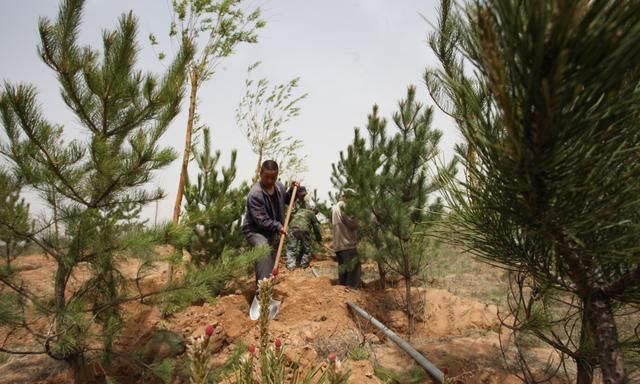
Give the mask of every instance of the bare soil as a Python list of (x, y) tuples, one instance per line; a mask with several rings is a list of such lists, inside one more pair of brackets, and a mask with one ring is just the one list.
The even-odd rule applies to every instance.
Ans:
[[(336, 263), (326, 256), (313, 261), (313, 268), (320, 277), (315, 277), (310, 269), (290, 272), (282, 267), (274, 295), (282, 301), (281, 313), (270, 324), (271, 337), (282, 339), (291, 360), (305, 366), (323, 361), (330, 352), (335, 352), (352, 373), (350, 383), (382, 383), (373, 372), (376, 364), (399, 371), (416, 365), (412, 359), (379, 331), (349, 310), (346, 303), (353, 301), (407, 340), (407, 320), (402, 310), (404, 290), (401, 283), (383, 290), (372, 281), (361, 291), (335, 285)], [(500, 349), (498, 330), (497, 305), (489, 300), (483, 302), (476, 297), (452, 294), (451, 289), (429, 288), (414, 288), (414, 302), (419, 309), (416, 331), (409, 342), (437, 367), (449, 372), (450, 381), (456, 383), (516, 383), (520, 381), (505, 368)], [(126, 326), (116, 345), (123, 351), (139, 349), (154, 329), (163, 328), (183, 335), (185, 339), (202, 334), (206, 325), (212, 323), (217, 325), (218, 352), (213, 360), (219, 365), (228, 358), (236, 343), (257, 344), (259, 335), (258, 325), (248, 318), (249, 307), (255, 287), (251, 275), (231, 285), (225, 293), (211, 302), (194, 305), (163, 320), (157, 307), (132, 301), (125, 305)], [(5, 362), (0, 367), (0, 383), (69, 383), (70, 377), (64, 365), (43, 355), (5, 356)], [(35, 254), (18, 258), (15, 265), (21, 270), (20, 277), (35, 291), (48, 292), (52, 290), (54, 263), (42, 255)], [(146, 289), (159, 286), (166, 281), (167, 267), (163, 264), (141, 282)], [(29, 349), (33, 342), (27, 334), (11, 334), (11, 343)], [(128, 278), (135, 279), (138, 261), (127, 261), (122, 266)], [(368, 351), (369, 358), (354, 361), (349, 355), (356, 347)], [(370, 281), (376, 276), (374, 265), (365, 265), (366, 277)], [(86, 277), (80, 269), (72, 282), (77, 285)], [(0, 336), (3, 340), (7, 331), (0, 329)], [(168, 250), (160, 248), (157, 253), (164, 254)]]

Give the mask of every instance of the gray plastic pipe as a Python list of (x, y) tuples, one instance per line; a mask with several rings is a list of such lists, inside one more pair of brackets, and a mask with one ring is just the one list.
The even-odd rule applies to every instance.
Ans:
[(402, 349), (406, 352), (421, 366), (439, 383), (444, 383), (444, 373), (441, 371), (408, 343), (398, 336), (391, 330), (383, 324), (354, 303), (347, 302), (347, 305), (359, 315), (370, 322), (384, 333), (388, 337), (392, 340)]

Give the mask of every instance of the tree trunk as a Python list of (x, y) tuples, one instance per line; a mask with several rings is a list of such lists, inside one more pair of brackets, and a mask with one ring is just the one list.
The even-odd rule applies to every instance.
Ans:
[(406, 303), (406, 307), (408, 322), (408, 338), (410, 342), (412, 336), (414, 332), (414, 328), (415, 318), (412, 304), (411, 291), (411, 285), (412, 281), (411, 276), (407, 276), (409, 277), (405, 277), (405, 289)]
[(597, 297), (591, 299), (588, 305), (587, 314), (591, 331), (594, 337), (597, 350), (604, 384), (621, 384), (629, 382), (627, 376), (624, 365), (624, 360), (621, 348), (620, 348), (615, 320), (610, 300), (605, 297)]
[[(579, 357), (576, 359), (577, 375), (577, 384), (592, 384), (593, 380), (593, 375), (595, 362), (589, 361), (584, 350), (591, 342), (593, 336), (590, 329), (589, 322), (586, 311), (583, 311), (581, 319), (581, 330), (580, 341), (577, 353)], [(584, 300), (583, 305), (587, 302)]]
[(9, 267), (11, 266), (12, 256), (11, 240), (6, 240), (6, 246), (5, 244), (6, 250), (6, 259), (7, 267)]
[(261, 145), (258, 155), (258, 160), (254, 176), (252, 180), (252, 184), (254, 184), (258, 181), (260, 174), (261, 167), (263, 155), (263, 148)]
[(78, 384), (97, 383), (101, 384), (106, 382), (106, 378), (102, 375), (95, 375), (87, 364), (82, 353), (78, 353), (80, 354), (75, 354), (66, 360), (72, 370), (73, 376), (73, 383)]
[(57, 268), (54, 281), (54, 288), (55, 310), (56, 313), (60, 313), (64, 310), (65, 306), (65, 292), (67, 277), (67, 268), (62, 260), (58, 260), (57, 264)]
[(189, 163), (193, 128), (197, 96), (198, 82), (198, 78), (195, 69), (190, 70), (190, 81), (191, 89), (187, 123), (185, 144), (179, 181), (174, 207), (173, 218), (173, 224), (178, 223), (181, 210), (181, 205), (183, 197)]
[[(190, 74), (190, 83), (191, 89), (186, 132), (185, 145), (183, 156), (181, 169), (174, 207), (172, 222), (176, 225), (178, 223), (181, 211), (181, 205), (183, 198), (190, 156), (193, 127), (195, 116), (195, 112), (197, 96), (198, 82), (198, 77), (195, 69), (191, 69)], [(168, 267), (168, 283), (172, 283), (174, 272), (174, 266), (171, 260)]]
[(377, 261), (380, 283), (380, 287), (381, 289), (385, 289), (386, 287), (386, 271), (383, 264), (380, 260)]
[(54, 230), (54, 234), (55, 238), (54, 240), (56, 248), (60, 246), (59, 239), (58, 213), (57, 202), (57, 198), (55, 189), (52, 189), (52, 198)]

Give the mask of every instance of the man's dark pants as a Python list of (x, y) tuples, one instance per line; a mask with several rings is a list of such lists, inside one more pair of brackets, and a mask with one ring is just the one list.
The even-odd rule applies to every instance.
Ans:
[(355, 288), (360, 288), (361, 284), (361, 265), (357, 249), (347, 249), (349, 250), (337, 251), (336, 255), (338, 262), (338, 276), (339, 284)]
[(250, 232), (246, 234), (246, 238), (251, 247), (256, 247), (262, 245), (267, 244), (271, 247), (271, 251), (257, 262), (256, 261), (255, 267), (256, 283), (262, 279), (270, 277), (275, 263), (275, 258), (276, 248), (278, 244), (279, 236), (275, 234), (269, 237), (259, 233)]

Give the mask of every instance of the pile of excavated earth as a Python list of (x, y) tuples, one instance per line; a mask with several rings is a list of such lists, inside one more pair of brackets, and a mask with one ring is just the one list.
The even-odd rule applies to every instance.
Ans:
[[(374, 367), (379, 366), (401, 370), (413, 367), (417, 364), (381, 332), (349, 309), (346, 302), (354, 302), (406, 340), (407, 320), (402, 308), (404, 287), (379, 289), (372, 283), (360, 290), (349, 289), (335, 284), (336, 263), (330, 259), (314, 261), (312, 269), (281, 272), (274, 290), (275, 296), (282, 300), (281, 312), (270, 323), (270, 335), (283, 341), (288, 358), (303, 367), (321, 363), (332, 352), (336, 353), (343, 366), (350, 370), (352, 383), (383, 383), (374, 373)], [(429, 288), (415, 288), (414, 300), (418, 305), (416, 329), (410, 340), (411, 344), (437, 367), (448, 372), (452, 382), (467, 383), (518, 383), (518, 379), (504, 370), (499, 342), (497, 308), (470, 298), (456, 296), (445, 290)], [(166, 348), (150, 348), (149, 343), (158, 333), (167, 330), (183, 337), (187, 344), (192, 336), (202, 335), (207, 324), (216, 325), (214, 364), (223, 364), (238, 343), (257, 344), (259, 333), (258, 324), (248, 318), (249, 307), (255, 287), (250, 276), (233, 283), (225, 293), (213, 301), (191, 306), (163, 320), (157, 307), (135, 302), (125, 304), (125, 329), (117, 344), (118, 348), (152, 359), (159, 356), (143, 356), (150, 354), (173, 354)], [(62, 364), (44, 356), (12, 356), (1, 368), (0, 383), (38, 382), (43, 383), (68, 383), (69, 375)], [(21, 278), (44, 291), (52, 289), (53, 262), (41, 255), (29, 255), (17, 260)], [(167, 266), (156, 270), (142, 281), (145, 287), (157, 286), (166, 281)], [(132, 279), (137, 268), (137, 263), (132, 261), (123, 267)], [(367, 352), (356, 359), (351, 352), (356, 349)], [(80, 270), (73, 278), (79, 283), (83, 277)], [(27, 346), (31, 341), (25, 334), (23, 343)]]

